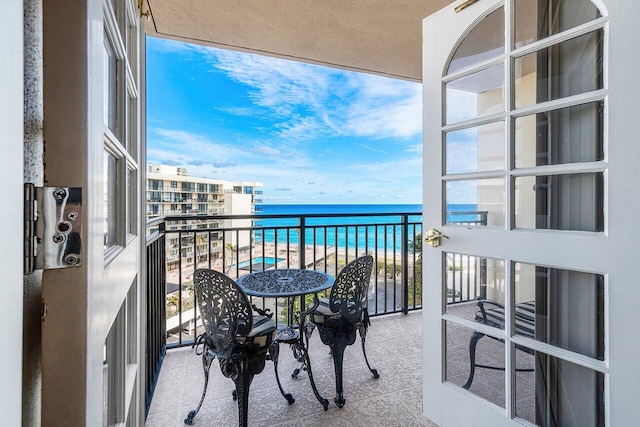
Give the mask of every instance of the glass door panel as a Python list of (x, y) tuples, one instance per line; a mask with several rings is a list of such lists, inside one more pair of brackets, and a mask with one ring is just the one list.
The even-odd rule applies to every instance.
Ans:
[(119, 113), (118, 108), (118, 99), (119, 83), (117, 78), (118, 74), (118, 61), (115, 55), (113, 46), (107, 33), (105, 31), (104, 38), (103, 61), (103, 115), (103, 119), (106, 126), (114, 135), (119, 136), (120, 127), (118, 117)]
[[(523, 314), (523, 321), (529, 321), (534, 331), (533, 339), (604, 361), (604, 275), (540, 266), (524, 263), (515, 263), (515, 306), (527, 307), (528, 311)], [(519, 334), (518, 327), (515, 334)]]
[(541, 0), (514, 0), (515, 28), (515, 47), (518, 48), (599, 18), (601, 15), (597, 7), (589, 0), (568, 0), (563, 1)]
[(603, 119), (604, 101), (599, 101), (515, 118), (515, 162), (516, 168), (525, 168), (538, 166), (597, 161), (604, 159), (603, 143)]
[(448, 75), (467, 67), (494, 58), (498, 57), (504, 53), (504, 8), (500, 7), (491, 13), (470, 31), (469, 36), (465, 38), (456, 50), (450, 62), (447, 72)]
[(516, 398), (515, 411), (516, 416), (536, 425), (547, 426), (604, 426), (604, 378), (604, 374), (565, 360), (525, 347), (516, 346), (516, 358), (515, 391)]
[(586, 173), (582, 174), (551, 175), (545, 176), (524, 176), (515, 178), (515, 228), (531, 229), (572, 230), (581, 231), (600, 232), (604, 231), (604, 179), (602, 173)]
[(504, 111), (504, 64), (498, 64), (449, 82), (445, 84), (446, 108), (446, 124), (460, 122)]
[[(505, 345), (503, 341), (477, 332), (472, 329), (446, 320), (445, 324), (446, 334), (445, 380), (457, 386), (466, 388), (472, 393), (500, 407), (505, 409), (505, 371), (499, 367), (505, 367)], [(472, 362), (493, 366), (499, 369), (475, 369), (472, 379), (469, 372)], [(473, 340), (481, 340), (481, 345), (477, 345), (474, 355), (470, 352), (469, 343)], [(472, 380), (469, 387), (464, 387)]]
[(598, 30), (534, 52), (515, 59), (513, 64), (515, 89), (515, 107), (519, 108), (561, 98), (597, 90), (603, 88), (603, 60), (602, 50), (603, 30)]
[(104, 160), (104, 224), (104, 248), (105, 252), (119, 244), (117, 230), (117, 217), (119, 208), (117, 191), (118, 187), (117, 177), (118, 159), (111, 153), (105, 151), (103, 156)]
[(480, 171), (503, 170), (505, 165), (504, 158), (504, 144), (505, 140), (504, 121), (500, 121), (479, 126), (448, 132), (445, 136), (445, 142), (446, 174), (475, 172)]
[(480, 322), (493, 327), (504, 329), (504, 322), (483, 322), (483, 315), (478, 301), (484, 301), (495, 306), (504, 307), (505, 297), (505, 264), (504, 260), (452, 253), (445, 253), (445, 291), (447, 296), (445, 313), (469, 320)]
[(505, 188), (503, 178), (493, 179), (465, 180), (446, 182), (445, 197), (447, 213), (445, 222), (446, 224), (500, 227), (505, 227)]

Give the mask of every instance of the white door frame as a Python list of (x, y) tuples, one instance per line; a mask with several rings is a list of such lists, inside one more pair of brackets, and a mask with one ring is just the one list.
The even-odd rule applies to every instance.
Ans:
[[(604, 77), (608, 112), (605, 119), (605, 231), (597, 235), (566, 231), (559, 239), (557, 232), (512, 230), (509, 217), (505, 229), (484, 230), (442, 225), (442, 155), (441, 150), (442, 104), (442, 69), (462, 32), (499, 0), (491, 0), (478, 3), (456, 16), (459, 22), (458, 32), (437, 18), (444, 13), (451, 13), (457, 2), (426, 19), (423, 25), (424, 180), (424, 229), (437, 228), (452, 238), (443, 242), (443, 250), (560, 267), (570, 258), (569, 269), (605, 273), (605, 362), (592, 364), (605, 372), (605, 421), (607, 425), (629, 425), (637, 423), (637, 385), (640, 380), (640, 369), (636, 356), (640, 351), (640, 342), (637, 338), (637, 315), (640, 299), (637, 269), (640, 199), (635, 193), (640, 182), (640, 146), (637, 142), (636, 118), (640, 116), (640, 88), (635, 81), (640, 60), (634, 53), (640, 4), (621, 0), (594, 1), (609, 19), (606, 23)], [(424, 261), (423, 344), (423, 405), (424, 415), (441, 425), (507, 425), (513, 423), (511, 409), (500, 410), (462, 389), (443, 382), (443, 359), (445, 355), (443, 321), (442, 253), (440, 249), (425, 247)], [(508, 397), (515, 392), (507, 380), (505, 393)], [(518, 239), (520, 249), (514, 252), (513, 237)], [(506, 299), (510, 298), (510, 286), (506, 286)], [(508, 195), (504, 204), (509, 210), (510, 200)], [(511, 277), (507, 272), (506, 283), (511, 283)], [(507, 84), (505, 96), (509, 96), (510, 88)], [(510, 362), (507, 358), (506, 368), (510, 369)]]
[(0, 186), (5, 214), (3, 224), (3, 242), (0, 246), (0, 255), (3, 281), (2, 292), (4, 302), (0, 312), (0, 324), (5, 325), (0, 352), (0, 412), (4, 426), (21, 426), (22, 402), (22, 357), (23, 305), (23, 178), (23, 68), (23, 0), (5, 0), (0, 15), (0, 49), (2, 56), (0, 63), (0, 129), (2, 129), (2, 152), (0, 156)]

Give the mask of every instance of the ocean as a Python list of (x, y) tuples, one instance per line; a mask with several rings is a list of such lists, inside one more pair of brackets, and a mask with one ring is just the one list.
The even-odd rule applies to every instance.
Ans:
[[(259, 215), (267, 216), (280, 215), (306, 215), (339, 214), (347, 216), (334, 217), (315, 217), (307, 218), (305, 223), (308, 228), (305, 233), (305, 241), (307, 245), (324, 245), (333, 246), (354, 249), (357, 241), (359, 249), (365, 247), (400, 251), (402, 244), (402, 215), (374, 215), (378, 214), (408, 214), (409, 230), (409, 238), (421, 232), (422, 205), (414, 204), (335, 204), (329, 205), (295, 204), (286, 205), (264, 204)], [(256, 225), (262, 227), (298, 227), (299, 218), (266, 218), (258, 221)], [(298, 231), (279, 230), (277, 234), (278, 245), (298, 245)], [(265, 243), (273, 243), (276, 239), (276, 232), (272, 229), (257, 234), (256, 241), (260, 242), (264, 236)], [(468, 212), (476, 210), (476, 205), (448, 205), (448, 212)], [(371, 216), (348, 216), (350, 214), (375, 214)], [(457, 215), (456, 220), (464, 219), (466, 215)]]

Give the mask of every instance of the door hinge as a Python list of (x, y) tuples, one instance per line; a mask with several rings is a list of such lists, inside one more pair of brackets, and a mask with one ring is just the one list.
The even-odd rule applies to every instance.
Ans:
[(81, 266), (82, 189), (75, 187), (36, 187), (32, 184), (26, 182), (24, 190), (24, 212), (25, 216), (24, 235), (24, 273), (28, 274), (37, 269), (53, 269)]

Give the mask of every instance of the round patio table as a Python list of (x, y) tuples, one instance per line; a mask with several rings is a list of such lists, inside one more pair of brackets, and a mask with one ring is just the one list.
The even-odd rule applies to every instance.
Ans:
[[(320, 395), (314, 381), (306, 342), (308, 338), (305, 326), (306, 318), (316, 309), (319, 304), (317, 293), (333, 286), (334, 278), (330, 275), (321, 271), (302, 269), (280, 269), (255, 271), (237, 279), (237, 282), (247, 295), (268, 298), (288, 298), (288, 323), (286, 327), (279, 328), (275, 342), (287, 344), (291, 346), (295, 358), (302, 364), (301, 368), (295, 370), (291, 377), (296, 378), (298, 373), (302, 370), (307, 371), (314, 394), (326, 412), (328, 408), (328, 400)], [(314, 300), (305, 311), (296, 315), (298, 321), (294, 322), (294, 297), (300, 297), (302, 306), (304, 296), (312, 293)], [(276, 378), (281, 388), (278, 373), (276, 366)]]

